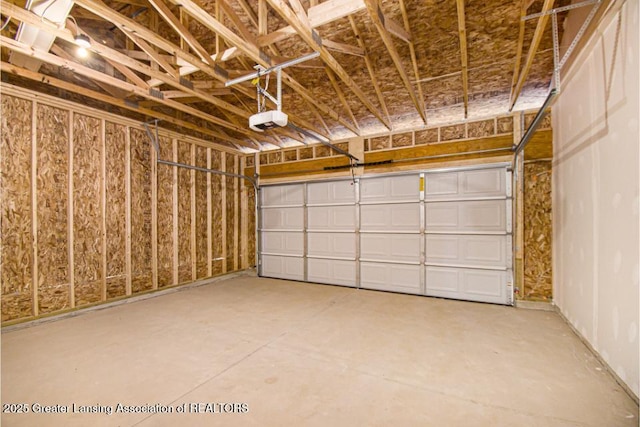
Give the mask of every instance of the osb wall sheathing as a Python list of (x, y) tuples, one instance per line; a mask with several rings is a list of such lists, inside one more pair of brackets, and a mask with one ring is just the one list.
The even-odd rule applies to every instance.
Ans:
[(74, 287), (77, 306), (100, 301), (102, 297), (103, 278), (102, 271), (102, 188), (102, 150), (101, 121), (96, 118), (75, 113), (73, 123), (73, 222), (74, 268)]
[(106, 244), (107, 252), (106, 256), (107, 272), (106, 285), (107, 299), (124, 296), (126, 292), (126, 259), (125, 255), (126, 247), (126, 149), (125, 141), (128, 130), (126, 126), (107, 121), (105, 125), (106, 167)]
[(0, 221), (0, 233), (3, 248), (12, 248), (8, 250), (3, 250), (0, 266), (0, 281), (2, 285), (2, 322), (32, 315), (33, 266), (31, 206), (31, 178), (32, 102), (4, 95), (1, 100), (0, 177), (0, 199), (3, 200)]
[[(225, 177), (226, 183), (226, 228), (227, 232), (226, 241), (226, 265), (227, 271), (232, 271), (234, 268), (234, 245), (235, 245), (233, 232), (234, 228), (240, 226), (236, 221), (236, 198), (234, 195), (238, 188), (236, 184), (236, 178), (230, 177)], [(228, 153), (226, 155), (226, 170), (233, 173), (238, 173), (236, 168), (235, 159), (238, 157)]]
[(522, 297), (529, 300), (550, 301), (552, 297), (552, 259), (551, 255), (552, 231), (551, 161), (537, 161), (524, 164), (524, 287)]
[[(195, 171), (195, 218), (196, 272), (196, 279), (204, 278), (208, 276), (208, 253), (207, 246), (208, 241), (207, 218), (207, 179), (210, 174), (202, 172)], [(207, 168), (207, 149), (202, 147), (195, 147), (196, 163), (197, 167)]]
[(151, 203), (151, 144), (145, 131), (137, 129), (130, 129), (131, 153), (131, 256), (131, 264), (132, 274), (131, 283), (133, 293), (151, 289), (153, 285), (152, 280), (152, 261), (151, 218), (152, 214)]
[[(213, 274), (221, 274), (223, 271), (223, 246), (224, 242), (223, 235), (223, 198), (219, 196), (214, 196), (212, 199), (212, 238)], [(217, 174), (212, 174), (211, 178), (212, 182), (212, 194), (215, 195), (223, 195), (223, 182), (224, 176)], [(217, 151), (212, 151), (211, 155), (212, 157), (211, 161), (212, 169), (217, 170), (222, 170), (222, 156), (225, 154)]]
[[(158, 287), (177, 285), (173, 275), (179, 272), (181, 282), (192, 282), (194, 270), (198, 278), (223, 273), (223, 248), (230, 256), (225, 271), (231, 271), (240, 264), (237, 257), (243, 232), (248, 232), (247, 242), (253, 237), (253, 231), (235, 229), (241, 222), (239, 198), (234, 192), (241, 188), (230, 179), (228, 194), (224, 195), (223, 177), (211, 174), (211, 205), (208, 201), (208, 174), (157, 164), (157, 189), (153, 191), (154, 171), (152, 146), (145, 131), (136, 123), (68, 102), (38, 96), (38, 102), (21, 93), (2, 93), (2, 134), (0, 140), (1, 251), (0, 270), (3, 324), (22, 321), (136, 294), (153, 289), (154, 246), (157, 245)], [(203, 148), (206, 142), (164, 135), (160, 133), (160, 158), (174, 161), (173, 144), (177, 149), (177, 161), (207, 167), (207, 150), (211, 153), (211, 168), (221, 169), (223, 155), (231, 171), (238, 171), (237, 155), (213, 148)], [(228, 212), (224, 217), (228, 224), (223, 231), (223, 199)], [(157, 242), (152, 241), (153, 224), (157, 224)]]
[[(173, 285), (173, 219), (173, 200), (174, 172), (175, 168), (165, 165), (158, 165), (158, 196), (157, 204), (158, 220), (157, 234), (158, 244), (158, 287), (164, 287)], [(160, 137), (159, 143), (160, 147), (160, 158), (164, 160), (172, 160), (173, 152), (171, 139), (164, 137)]]
[(38, 104), (36, 129), (37, 135), (37, 213), (38, 231), (37, 235), (38, 245), (38, 303), (39, 313), (49, 313), (70, 307), (69, 259), (68, 242), (68, 185), (69, 173), (68, 169), (69, 151), (69, 111), (54, 107)]
[[(181, 167), (178, 171), (178, 271), (178, 279), (179, 283), (189, 282), (193, 280), (192, 273), (192, 258), (191, 243), (192, 239), (191, 230), (191, 181), (192, 171)], [(191, 144), (178, 144), (178, 162), (186, 164), (192, 165), (191, 152)]]

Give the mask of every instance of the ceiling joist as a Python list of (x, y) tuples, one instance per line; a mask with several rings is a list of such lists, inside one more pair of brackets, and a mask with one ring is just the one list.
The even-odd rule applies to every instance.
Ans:
[(509, 112), (513, 109), (524, 86), (531, 68), (540, 43), (542, 40), (547, 23), (550, 17), (551, 16), (545, 13), (552, 9), (555, 0), (545, 0), (542, 10), (543, 16), (540, 17), (537, 25), (534, 34), (524, 65), (518, 76), (518, 80), (510, 95)]
[(456, 0), (458, 19), (458, 27), (461, 62), (461, 69), (463, 89), (464, 119), (468, 118), (468, 102), (469, 98), (468, 83), (468, 60), (467, 45), (466, 28), (465, 11), (464, 0)]
[(378, 0), (365, 0), (366, 5), (371, 19), (376, 27), (391, 57), (405, 87), (409, 94), (412, 101), (424, 124), (427, 122), (426, 115), (421, 103), (420, 103), (407, 74), (399, 54), (382, 19), (384, 19), (384, 15), (382, 14)]
[[(312, 49), (320, 52), (320, 57), (324, 62), (345, 84), (360, 100), (367, 109), (382, 123), (389, 129), (391, 129), (391, 125), (370, 100), (354, 80), (350, 76), (333, 56), (322, 45), (322, 41), (311, 27), (308, 20), (304, 21), (300, 20), (297, 14), (282, 0), (268, 0), (269, 4), (279, 13), (288, 24), (295, 28), (298, 33), (303, 39)], [(288, 0), (293, 4), (300, 4), (298, 0)], [(302, 9), (301, 6), (297, 9)]]

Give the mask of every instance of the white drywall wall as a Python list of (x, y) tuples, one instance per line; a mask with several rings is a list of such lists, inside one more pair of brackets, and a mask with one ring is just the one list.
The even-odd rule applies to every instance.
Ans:
[(554, 234), (554, 301), (563, 314), (637, 396), (639, 392), (639, 270), (640, 221), (639, 214), (639, 65), (638, 0), (627, 0), (617, 12), (606, 17), (562, 82), (561, 93), (553, 109), (554, 147), (553, 190)]

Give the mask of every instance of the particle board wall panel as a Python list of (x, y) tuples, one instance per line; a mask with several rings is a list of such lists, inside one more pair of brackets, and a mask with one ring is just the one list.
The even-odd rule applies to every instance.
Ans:
[(2, 285), (2, 322), (31, 316), (33, 300), (33, 268), (31, 201), (31, 181), (32, 102), (5, 94), (1, 99), (0, 163), (0, 199), (7, 202), (2, 203), (0, 222), (1, 247), (2, 255), (0, 259), (0, 281)]
[(126, 232), (125, 215), (126, 211), (125, 176), (125, 149), (126, 129), (124, 125), (109, 122), (105, 124), (106, 169), (106, 220), (107, 278), (106, 282), (107, 292), (107, 300), (126, 295), (126, 285), (125, 270)]
[[(235, 221), (236, 219), (235, 211), (236, 209), (234, 193), (234, 182), (235, 178), (231, 177), (225, 177), (226, 183), (226, 230), (227, 230), (225, 242), (226, 248), (226, 271), (233, 271), (234, 267), (234, 251), (235, 247), (234, 242), (234, 235), (233, 230), (237, 225)], [(234, 167), (235, 156), (226, 152), (226, 170), (230, 172), (235, 172)]]
[(256, 234), (254, 231), (256, 228), (256, 201), (255, 192), (253, 186), (247, 186), (248, 198), (248, 226), (246, 231), (248, 234), (248, 262), (249, 266), (256, 266)]
[(48, 313), (68, 308), (70, 304), (68, 249), (68, 206), (67, 193), (68, 189), (69, 135), (69, 111), (39, 103), (37, 111), (37, 168), (38, 172), (37, 191), (38, 249), (38, 285), (38, 299), (39, 313)]
[[(157, 233), (158, 247), (158, 287), (163, 287), (173, 285), (173, 194), (173, 167), (166, 165), (158, 165), (158, 176), (157, 180), (158, 186), (157, 195), (158, 229)], [(160, 137), (159, 143), (160, 147), (160, 158), (168, 160), (172, 158), (172, 152), (171, 139), (164, 137)]]
[[(212, 268), (214, 276), (223, 272), (223, 228), (223, 184), (224, 176), (217, 174), (211, 175), (212, 187), (212, 240), (213, 264)], [(213, 170), (221, 170), (222, 166), (222, 156), (225, 154), (218, 151), (212, 150), (211, 155), (212, 157), (211, 162)]]
[[(208, 246), (207, 219), (207, 176), (211, 174), (203, 172), (195, 172), (195, 194), (196, 208), (195, 215), (196, 219), (195, 223), (196, 233), (196, 279), (207, 277), (208, 273), (207, 244)], [(206, 168), (207, 166), (207, 149), (202, 147), (196, 147), (196, 166)]]
[(551, 164), (550, 160), (524, 164), (524, 193), (523, 197), (524, 221), (524, 279), (522, 297), (526, 299), (547, 301), (552, 299), (552, 266), (551, 247), (552, 241)]
[(150, 142), (146, 133), (142, 130), (131, 128), (131, 236), (132, 294), (152, 289), (152, 244), (151, 219), (152, 215), (151, 204), (151, 159)]
[(74, 114), (73, 123), (73, 241), (74, 253), (73, 263), (74, 273), (74, 291), (77, 306), (99, 302), (102, 296), (102, 236), (101, 213), (101, 138), (101, 124), (99, 119), (79, 114)]
[[(192, 280), (192, 266), (191, 239), (191, 171), (184, 168), (178, 168), (178, 201), (178, 265), (178, 283), (188, 282)], [(180, 141), (178, 143), (178, 163), (191, 164), (191, 144)]]

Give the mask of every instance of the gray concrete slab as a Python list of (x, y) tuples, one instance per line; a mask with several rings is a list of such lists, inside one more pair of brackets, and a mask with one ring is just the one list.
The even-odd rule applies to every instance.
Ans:
[[(28, 413), (2, 413), (2, 425), (13, 426), (191, 426), (228, 425), (283, 426), (287, 425), (520, 426), (638, 426), (638, 407), (555, 312), (541, 311), (251, 277), (245, 276), (39, 325), (2, 333), (2, 403), (18, 405), (6, 409)], [(66, 409), (69, 413), (42, 413), (44, 407), (58, 411)]]

